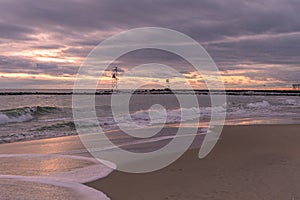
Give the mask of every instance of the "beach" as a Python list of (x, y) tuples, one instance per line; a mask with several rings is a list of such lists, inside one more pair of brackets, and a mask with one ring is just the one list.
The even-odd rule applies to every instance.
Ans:
[[(164, 200), (233, 199), (300, 199), (299, 189), (300, 177), (297, 171), (300, 160), (297, 155), (298, 150), (300, 119), (300, 100), (298, 96), (289, 96), (287, 92), (283, 96), (237, 95), (227, 95), (227, 102), (218, 106), (211, 106), (210, 95), (196, 95), (199, 105), (179, 105), (175, 95), (167, 94), (132, 94), (128, 113), (113, 114), (112, 109), (120, 109), (120, 104), (112, 104), (110, 95), (96, 95), (95, 102), (96, 123), (91, 123), (85, 109), (75, 109), (72, 103), (72, 96), (64, 93), (60, 95), (49, 94), (19, 95), (13, 94), (0, 96), (0, 100), (7, 103), (1, 105), (0, 114), (0, 199), (7, 200), (13, 199), (74, 200), (86, 199), (91, 200), (153, 200), (160, 199)], [(199, 160), (198, 152), (206, 134), (210, 134), (223, 123), (217, 120), (209, 130), (208, 126), (213, 113), (219, 119), (226, 116), (224, 129), (216, 145), (207, 157)], [(141, 170), (164, 161), (163, 156), (179, 152), (183, 154), (179, 159), (165, 168), (148, 173), (136, 174), (136, 169)], [(147, 159), (143, 154), (163, 149), (172, 143), (176, 145), (165, 154), (159, 154), (156, 161)], [(116, 157), (110, 155), (118, 155), (120, 149), (140, 155), (139, 159), (129, 159), (128, 155)], [(82, 123), (74, 118), (74, 110), (84, 115)], [(124, 167), (135, 172), (130, 174), (115, 170)], [(103, 155), (98, 158), (109, 162), (109, 167), (91, 155)], [(87, 131), (78, 136), (78, 125)], [(180, 94), (180, 98), (190, 98), (189, 94)], [(98, 125), (102, 128), (102, 132), (95, 129)], [(126, 94), (116, 94), (119, 99)], [(188, 140), (187, 145), (183, 145)]]
[(217, 199), (244, 200), (263, 199), (270, 200), (295, 199), (300, 199), (300, 158), (298, 154), (300, 150), (299, 142), (300, 138), (299, 131), (300, 125), (252, 125), (250, 126), (226, 126), (219, 141), (211, 153), (203, 160), (198, 159), (198, 153), (199, 149), (192, 149), (185, 153), (181, 158), (171, 165), (161, 170), (155, 172), (143, 174), (131, 174), (115, 171), (106, 178), (89, 183), (87, 185), (102, 191), (113, 200), (121, 200), (126, 199), (135, 200), (174, 200)]
[[(300, 140), (299, 130), (300, 125), (248, 125), (242, 126), (238, 126), (225, 126), (222, 134), (217, 144), (211, 153), (206, 158), (199, 160), (198, 155), (199, 149), (190, 149), (179, 159), (176, 162), (165, 168), (155, 172), (139, 174), (132, 174), (116, 171), (95, 181), (83, 182), (89, 189), (93, 188), (104, 193), (107, 197), (113, 200), (135, 199), (144, 200), (163, 199), (178, 199), (182, 200), (197, 199), (252, 199), (300, 199), (300, 171), (298, 170), (300, 163), (300, 159), (298, 155), (300, 148), (298, 144)], [(91, 157), (81, 143), (78, 136), (64, 137), (12, 143), (0, 145), (0, 154), (5, 155), (10, 154), (14, 155), (19, 154), (43, 154)], [(14, 166), (20, 165), (20, 162), (15, 162)], [(37, 170), (46, 170), (38, 166)], [(22, 190), (23, 194), (26, 194), (26, 190)], [(67, 199), (76, 199), (71, 196)], [(68, 163), (70, 158), (65, 158)], [(87, 176), (91, 176), (86, 170)], [(64, 159), (58, 162), (63, 163)], [(2, 166), (2, 175), (4, 170)], [(97, 175), (92, 178), (96, 179)]]

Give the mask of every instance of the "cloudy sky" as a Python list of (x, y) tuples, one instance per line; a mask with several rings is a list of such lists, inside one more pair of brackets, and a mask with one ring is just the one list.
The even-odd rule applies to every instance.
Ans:
[[(223, 76), (224, 83), (227, 88), (255, 88), (259, 89), (282, 88), (290, 88), (292, 83), (300, 82), (300, 11), (300, 0), (228, 0), (224, 1), (214, 0), (167, 0), (163, 1), (153, 0), (45, 0), (0, 0), (0, 89), (11, 88), (72, 88), (73, 83), (78, 69), (89, 52), (102, 41), (108, 37), (133, 28), (144, 27), (162, 27), (176, 30), (188, 35), (204, 46), (219, 68)], [(182, 74), (196, 87), (201, 87), (200, 82), (201, 77), (189, 66), (180, 59), (169, 53), (150, 49), (130, 53), (117, 60), (124, 73), (134, 66), (154, 62), (162, 63), (172, 67)]]

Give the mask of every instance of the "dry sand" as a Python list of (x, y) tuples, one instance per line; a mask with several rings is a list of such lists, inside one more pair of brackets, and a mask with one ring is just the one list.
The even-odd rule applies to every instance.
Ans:
[(115, 171), (106, 178), (86, 184), (106, 193), (112, 200), (198, 200), (202, 199), (237, 200), (260, 200), (264, 199), (273, 200), (295, 200), (300, 199), (300, 125), (259, 125), (257, 126), (226, 126), (220, 140), (212, 152), (206, 158), (201, 160), (197, 158), (198, 149), (191, 150), (173, 164), (159, 171), (145, 174), (130, 174)]

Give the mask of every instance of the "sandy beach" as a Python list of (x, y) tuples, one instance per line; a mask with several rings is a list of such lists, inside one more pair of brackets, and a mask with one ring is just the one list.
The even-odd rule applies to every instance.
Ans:
[[(155, 172), (142, 174), (131, 174), (115, 171), (106, 177), (92, 182), (86, 183), (85, 185), (100, 191), (113, 200), (155, 200), (184, 200), (213, 199), (247, 200), (262, 199), (274, 200), (291, 199), (300, 199), (300, 158), (298, 154), (300, 150), (299, 142), (300, 138), (299, 131), (300, 125), (249, 125), (247, 126), (225, 126), (224, 130), (219, 141), (209, 156), (202, 160), (198, 159), (198, 153), (199, 149), (192, 149), (185, 153), (181, 158), (171, 165), (161, 170)], [(66, 154), (80, 156), (89, 156), (77, 136), (64, 137), (6, 144), (0, 144), (0, 154)]]
[(226, 126), (219, 141), (213, 151), (204, 160), (199, 160), (197, 156), (198, 149), (191, 150), (173, 164), (159, 171), (145, 174), (129, 174), (115, 171), (106, 178), (93, 182), (87, 184), (87, 185), (100, 190), (114, 200), (122, 200), (126, 199), (135, 200), (178, 200), (219, 199), (242, 200), (266, 199), (271, 200), (294, 199), (292, 200), (300, 199), (300, 158), (298, 154), (300, 150), (299, 142), (300, 140), (299, 129), (300, 125), (259, 125), (255, 126)]

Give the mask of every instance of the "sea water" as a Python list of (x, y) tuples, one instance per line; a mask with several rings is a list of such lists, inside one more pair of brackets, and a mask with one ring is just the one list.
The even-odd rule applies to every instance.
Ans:
[[(72, 108), (72, 95), (36, 95), (6, 95), (0, 96), (0, 143), (14, 142), (18, 141), (72, 135), (77, 134), (73, 121)], [(198, 95), (199, 107), (180, 107), (180, 106), (175, 96), (170, 94), (156, 95), (147, 94), (145, 95), (134, 95), (131, 99), (130, 106), (130, 116), (112, 116), (111, 107), (116, 105), (111, 105), (111, 100), (109, 95), (97, 95), (95, 106), (99, 124), (104, 131), (118, 130), (119, 125), (126, 126), (131, 125), (127, 121), (131, 119), (140, 127), (147, 127), (164, 122), (168, 124), (174, 124), (199, 119), (204, 122), (208, 120), (211, 115), (210, 98), (206, 95)], [(219, 113), (226, 113), (226, 123), (231, 125), (244, 124), (282, 124), (299, 123), (300, 119), (300, 96), (227, 96), (227, 104), (214, 109)], [(165, 109), (152, 109), (150, 113), (149, 110), (153, 104), (161, 104)], [(181, 118), (183, 112), (185, 117)]]
[[(83, 148), (71, 151), (63, 152), (56, 150), (50, 154), (1, 154), (0, 193), (0, 199), (22, 199), (26, 198), (37, 199), (109, 199), (102, 193), (81, 184), (83, 183), (104, 177), (112, 172), (114, 167), (110, 168), (95, 159), (72, 155), (86, 152)], [(210, 97), (206, 95), (197, 95), (199, 107), (181, 107), (173, 94), (136, 94), (131, 97), (129, 106), (130, 116), (124, 115), (113, 116), (111, 108), (115, 106), (117, 110), (119, 105), (112, 105), (110, 95), (95, 95), (95, 106), (98, 122), (107, 136), (119, 147), (135, 152), (146, 152), (161, 147), (166, 144), (176, 136), (176, 128), (180, 125), (187, 126), (199, 126), (199, 136), (206, 134), (208, 122), (211, 116)], [(77, 135), (72, 114), (72, 96), (68, 94), (37, 94), (31, 95), (0, 95), (0, 143), (6, 143), (64, 136)], [(300, 124), (300, 96), (250, 96), (240, 95), (238, 96), (227, 96), (227, 102), (214, 110), (218, 113), (226, 114), (226, 124), (234, 125), (249, 124)], [(119, 131), (119, 125), (125, 126), (130, 130), (130, 123), (127, 122), (132, 119), (141, 129), (150, 129), (163, 122), (166, 123), (165, 129), (158, 135), (148, 138), (136, 139), (128, 136)], [(91, 151), (106, 151), (116, 147), (100, 147)], [(158, 104), (162, 106), (155, 109), (149, 109)], [(200, 118), (200, 124), (193, 122)]]

